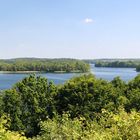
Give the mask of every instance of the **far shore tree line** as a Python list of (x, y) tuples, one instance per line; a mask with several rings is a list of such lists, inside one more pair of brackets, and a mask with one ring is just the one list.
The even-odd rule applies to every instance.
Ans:
[(100, 60), (93, 62), (95, 63), (95, 67), (105, 67), (120, 68), (136, 68), (136, 72), (137, 70), (139, 73), (140, 69), (140, 60), (128, 60), (130, 61), (126, 60), (128, 61), (120, 60), (122, 61), (116, 60), (117, 61), (105, 60)]

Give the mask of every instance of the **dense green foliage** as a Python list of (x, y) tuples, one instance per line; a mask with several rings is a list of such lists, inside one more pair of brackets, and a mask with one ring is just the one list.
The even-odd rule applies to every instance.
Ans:
[(10, 90), (5, 91), (3, 99), (3, 107), (2, 105), (3, 110), (6, 114), (10, 114), (11, 122), (12, 126), (11, 124), (10, 129), (12, 130), (25, 132), (28, 136), (36, 134), (40, 131), (40, 127), (38, 125), (39, 122), (47, 119), (48, 118), (52, 118), (53, 112), (54, 111), (53, 106), (53, 97), (56, 93), (56, 87), (52, 84), (54, 83), (48, 83), (47, 79), (39, 77), (35, 77), (34, 75), (31, 76), (26, 78), (22, 81), (16, 84), (14, 88)]
[(139, 66), (140, 62), (140, 61), (112, 61), (114, 62), (110, 61), (110, 62), (99, 61), (95, 63), (95, 66), (98, 67), (112, 67), (125, 68), (136, 68), (138, 64)]
[(41, 136), (39, 136), (32, 139), (35, 140), (54, 140), (52, 139), (61, 140), (139, 140), (140, 138), (140, 124), (139, 126), (140, 120), (140, 113), (138, 113), (134, 111), (130, 113), (127, 113), (123, 110), (121, 108), (118, 114), (114, 114), (105, 110), (102, 110), (101, 116), (99, 120), (97, 122), (96, 120), (92, 121), (88, 121), (84, 118), (79, 118), (71, 119), (68, 114), (63, 114), (62, 117), (55, 118), (51, 120), (51, 119), (48, 120), (42, 123), (41, 124), (42, 131)]
[(4, 116), (0, 118), (0, 140), (26, 140), (28, 139), (24, 136), (22, 136), (24, 135), (17, 132), (14, 132), (7, 129), (8, 127), (8, 123), (9, 119), (6, 117)]
[(46, 59), (24, 58), (25, 59), (21, 58), (23, 59), (16, 59), (4, 60), (0, 60), (0, 71), (31, 71), (35, 71), (52, 72), (85, 72), (89, 71), (89, 67), (90, 68), (88, 64), (80, 60), (70, 59)]
[(136, 71), (139, 72), (140, 72), (140, 66), (139, 64), (136, 68)]
[[(31, 139), (38, 140), (48, 140), (54, 139), (63, 140), (67, 139), (69, 140), (74, 139), (78, 140), (91, 139), (96, 140), (121, 139), (125, 140), (128, 139), (132, 140), (136, 140), (140, 139), (140, 114), (138, 113), (140, 110), (140, 74), (134, 79), (127, 83), (123, 81), (118, 77), (115, 78), (110, 82), (100, 79), (96, 79), (93, 75), (89, 74), (90, 75), (82, 75), (82, 76), (73, 78), (62, 85), (57, 86), (52, 83), (53, 82), (49, 83), (46, 78), (38, 77), (34, 75), (25, 78), (21, 81), (16, 84), (12, 89), (4, 91), (0, 94), (0, 116), (8, 116), (8, 125), (6, 128), (2, 127), (1, 129), (6, 133), (16, 133), (20, 138), (22, 131), (28, 137), (34, 137)], [(1, 138), (3, 134), (0, 133)]]
[(103, 80), (99, 80), (94, 77), (95, 76), (89, 75), (83, 75), (85, 76), (78, 77), (73, 79), (69, 81), (60, 88), (59, 92), (56, 97), (57, 103), (57, 109), (60, 114), (65, 111), (69, 111), (71, 115), (72, 119), (74, 117), (82, 116), (81, 115), (87, 118), (93, 119), (92, 118), (96, 117), (96, 114), (101, 112), (101, 109), (104, 108), (110, 110), (116, 110), (119, 106), (120, 105), (124, 103), (121, 101), (119, 101), (120, 96), (124, 97), (124, 92), (118, 92), (118, 91), (113, 85), (113, 84), (106, 82), (108, 81)]

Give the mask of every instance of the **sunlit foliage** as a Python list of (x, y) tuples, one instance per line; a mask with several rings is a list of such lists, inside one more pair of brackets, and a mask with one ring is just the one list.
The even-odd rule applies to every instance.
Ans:
[(127, 83), (123, 81), (118, 77), (114, 78), (111, 82), (104, 80), (95, 78), (92, 74), (84, 75), (77, 77), (73, 78), (65, 83), (57, 86), (50, 82), (45, 78), (37, 76), (33, 74), (25, 78), (16, 84), (11, 89), (4, 91), (0, 94), (0, 113), (1, 117), (5, 115), (9, 117), (5, 119), (6, 122), (1, 121), (0, 128), (2, 132), (0, 135), (2, 138), (6, 136), (15, 136), (18, 138), (22, 137), (23, 132), (26, 137), (31, 139), (38, 140), (50, 140), (54, 139), (59, 140), (72, 139), (77, 140), (81, 139), (82, 140), (92, 140), (90, 139), (97, 140), (113, 140), (111, 139), (120, 140), (136, 140), (140, 139), (140, 113), (139, 115), (140, 107), (140, 75), (139, 75), (129, 82)]

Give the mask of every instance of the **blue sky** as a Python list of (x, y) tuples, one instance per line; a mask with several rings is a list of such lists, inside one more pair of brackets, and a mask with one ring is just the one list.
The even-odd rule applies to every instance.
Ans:
[(140, 58), (140, 0), (0, 0), (0, 58), (30, 57), (55, 58), (89, 58)]

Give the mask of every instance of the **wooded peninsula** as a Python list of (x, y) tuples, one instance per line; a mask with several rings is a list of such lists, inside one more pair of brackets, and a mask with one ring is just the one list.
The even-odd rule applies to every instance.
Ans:
[(87, 72), (91, 69), (90, 68), (89, 64), (85, 63), (84, 61), (73, 59), (51, 59), (27, 58), (18, 58), (16, 59), (0, 60), (0, 71), (18, 72), (29, 72), (33, 71), (44, 72)]

